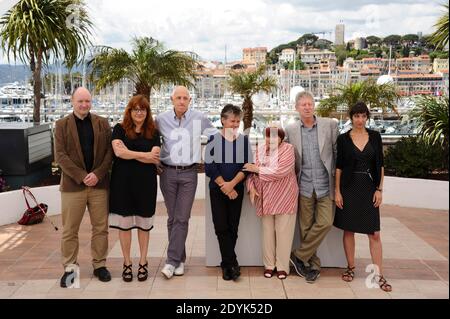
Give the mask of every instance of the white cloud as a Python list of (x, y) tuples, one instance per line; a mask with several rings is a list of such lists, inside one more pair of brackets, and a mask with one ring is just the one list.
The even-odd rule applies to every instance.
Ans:
[(433, 25), (441, 11), (437, 3), (432, 4), (417, 0), (415, 4), (411, 0), (380, 4), (374, 1), (366, 1), (360, 6), (351, 6), (348, 1), (343, 1), (342, 10), (337, 4), (328, 9), (326, 1), (307, 2), (303, 7), (302, 1), (293, 1), (233, 0), (217, 2), (203, 0), (146, 2), (137, 0), (128, 0), (124, 2), (120, 0), (105, 1), (99, 0), (91, 0), (87, 2), (92, 9), (92, 16), (98, 31), (97, 43), (129, 48), (128, 40), (134, 35), (140, 36), (147, 35), (162, 41), (170, 48), (195, 51), (204, 58), (224, 60), (226, 44), (228, 60), (241, 59), (243, 47), (265, 46), (270, 49), (279, 44), (295, 40), (304, 33), (313, 32), (332, 31), (332, 34), (325, 33), (325, 38), (334, 40), (334, 27), (342, 19), (346, 26), (346, 40), (359, 36), (416, 33), (421, 30), (424, 34), (431, 32)]
[(295, 40), (304, 33), (312, 32), (333, 31), (333, 35), (325, 34), (325, 38), (334, 40), (334, 27), (341, 19), (345, 23), (346, 41), (356, 36), (402, 34), (422, 32), (426, 34), (431, 32), (433, 25), (441, 14), (441, 8), (437, 2), (427, 3), (423, 0), (399, 0), (385, 1), (365, 0), (356, 4), (350, 0), (335, 1), (287, 0), (283, 1), (263, 0), (233, 0), (221, 1), (199, 0), (181, 1), (171, 0), (155, 1), (133, 0), (86, 0), (95, 28), (94, 44), (130, 49), (130, 41), (133, 36), (151, 36), (163, 42), (170, 49), (194, 51), (206, 59), (224, 60), (226, 44), (228, 61), (242, 59), (242, 48), (247, 47), (265, 46), (270, 49), (277, 45)]

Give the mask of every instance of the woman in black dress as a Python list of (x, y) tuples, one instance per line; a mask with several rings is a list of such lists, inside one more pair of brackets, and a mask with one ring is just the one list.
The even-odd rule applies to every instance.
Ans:
[(352, 129), (338, 137), (337, 146), (336, 180), (335, 193), (336, 211), (334, 225), (344, 231), (343, 243), (349, 268), (342, 275), (343, 280), (349, 282), (353, 280), (355, 265), (355, 244), (354, 233), (368, 234), (372, 261), (375, 266), (375, 278), (380, 288), (385, 291), (391, 291), (392, 287), (382, 275), (382, 246), (380, 236), (380, 222), (379, 207), (382, 201), (382, 192), (384, 175), (382, 141), (379, 133), (364, 127), (370, 115), (368, 108), (363, 102), (358, 102), (350, 110), (350, 118), (352, 122)]
[(112, 135), (112, 145), (115, 156), (112, 169), (110, 189), (110, 214), (109, 219), (110, 227), (119, 229), (119, 237), (124, 259), (122, 278), (128, 282), (133, 280), (132, 264), (130, 256), (131, 238), (131, 229), (137, 228), (140, 251), (140, 259), (137, 279), (144, 282), (148, 276), (148, 270), (147, 255), (149, 239), (149, 232), (153, 227), (153, 216), (155, 212), (157, 191), (157, 170), (156, 166), (159, 162), (160, 146), (160, 136), (155, 126), (147, 98), (142, 95), (137, 95), (130, 100), (125, 110), (123, 121), (114, 127)]

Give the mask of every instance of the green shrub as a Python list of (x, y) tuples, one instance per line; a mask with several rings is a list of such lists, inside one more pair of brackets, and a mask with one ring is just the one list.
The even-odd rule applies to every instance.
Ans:
[(428, 145), (423, 140), (418, 137), (409, 137), (407, 138), (403, 138), (387, 150), (385, 157), (385, 166), (386, 174), (403, 177), (418, 178), (427, 178), (433, 170), (440, 169), (443, 167), (442, 163), (443, 151), (441, 147), (437, 145)]

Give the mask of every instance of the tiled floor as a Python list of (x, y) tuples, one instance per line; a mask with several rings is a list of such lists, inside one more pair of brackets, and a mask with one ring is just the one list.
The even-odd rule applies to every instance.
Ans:
[[(204, 201), (200, 200), (194, 203), (187, 245), (186, 275), (167, 280), (159, 272), (164, 263), (167, 244), (165, 205), (158, 203), (154, 229), (151, 233), (149, 249), (150, 278), (146, 281), (126, 283), (121, 280), (122, 260), (117, 230), (110, 230), (110, 251), (107, 264), (113, 276), (112, 282), (103, 283), (92, 277), (90, 258), (90, 226), (88, 216), (84, 218), (80, 232), (80, 251), (79, 258), (81, 283), (78, 289), (63, 289), (59, 287), (59, 279), (62, 273), (60, 262), (60, 232), (55, 232), (47, 221), (42, 224), (26, 227), (15, 224), (0, 227), (0, 298), (176, 298), (232, 298), (284, 299), (307, 298), (383, 298), (449, 298), (448, 278), (449, 274), (448, 254), (449, 250), (449, 224), (448, 211), (438, 211), (387, 206), (382, 206), (382, 234), (385, 275), (393, 287), (393, 292), (385, 293), (378, 288), (372, 289), (366, 287), (366, 266), (371, 263), (367, 237), (357, 234), (357, 261), (356, 278), (351, 284), (340, 280), (341, 269), (323, 269), (321, 276), (315, 284), (308, 284), (301, 278), (293, 274), (282, 282), (276, 278), (267, 279), (262, 276), (262, 267), (242, 267), (242, 277), (236, 282), (222, 281), (220, 268), (205, 267), (204, 210)], [(135, 267), (138, 263), (138, 249), (136, 237), (133, 237), (132, 253)], [(57, 224), (61, 224), (60, 216), (55, 216), (51, 219)]]

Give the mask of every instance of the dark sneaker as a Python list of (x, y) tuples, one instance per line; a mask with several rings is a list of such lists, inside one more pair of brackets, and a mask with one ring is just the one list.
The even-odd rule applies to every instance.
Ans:
[(222, 267), (222, 276), (223, 280), (228, 281), (233, 279), (232, 277), (232, 273), (231, 268), (224, 267), (223, 269)]
[(301, 277), (306, 277), (308, 274), (310, 270), (301, 260), (296, 257), (294, 253), (291, 253), (290, 262), (293, 266), (297, 274)]
[(74, 271), (73, 270), (69, 272), (64, 272), (64, 273), (60, 280), (60, 287), (62, 288), (66, 288), (74, 284), (74, 280), (76, 275)]
[(237, 280), (240, 276), (241, 275), (240, 268), (239, 266), (233, 266), (231, 269), (231, 276), (233, 280)]
[(320, 276), (320, 271), (315, 269), (313, 269), (307, 274), (306, 278), (306, 282), (309, 283), (314, 283)]
[(94, 273), (94, 276), (99, 278), (99, 280), (103, 282), (107, 282), (111, 280), (111, 275), (109, 271), (108, 271), (106, 267), (102, 267), (95, 269), (93, 275)]

